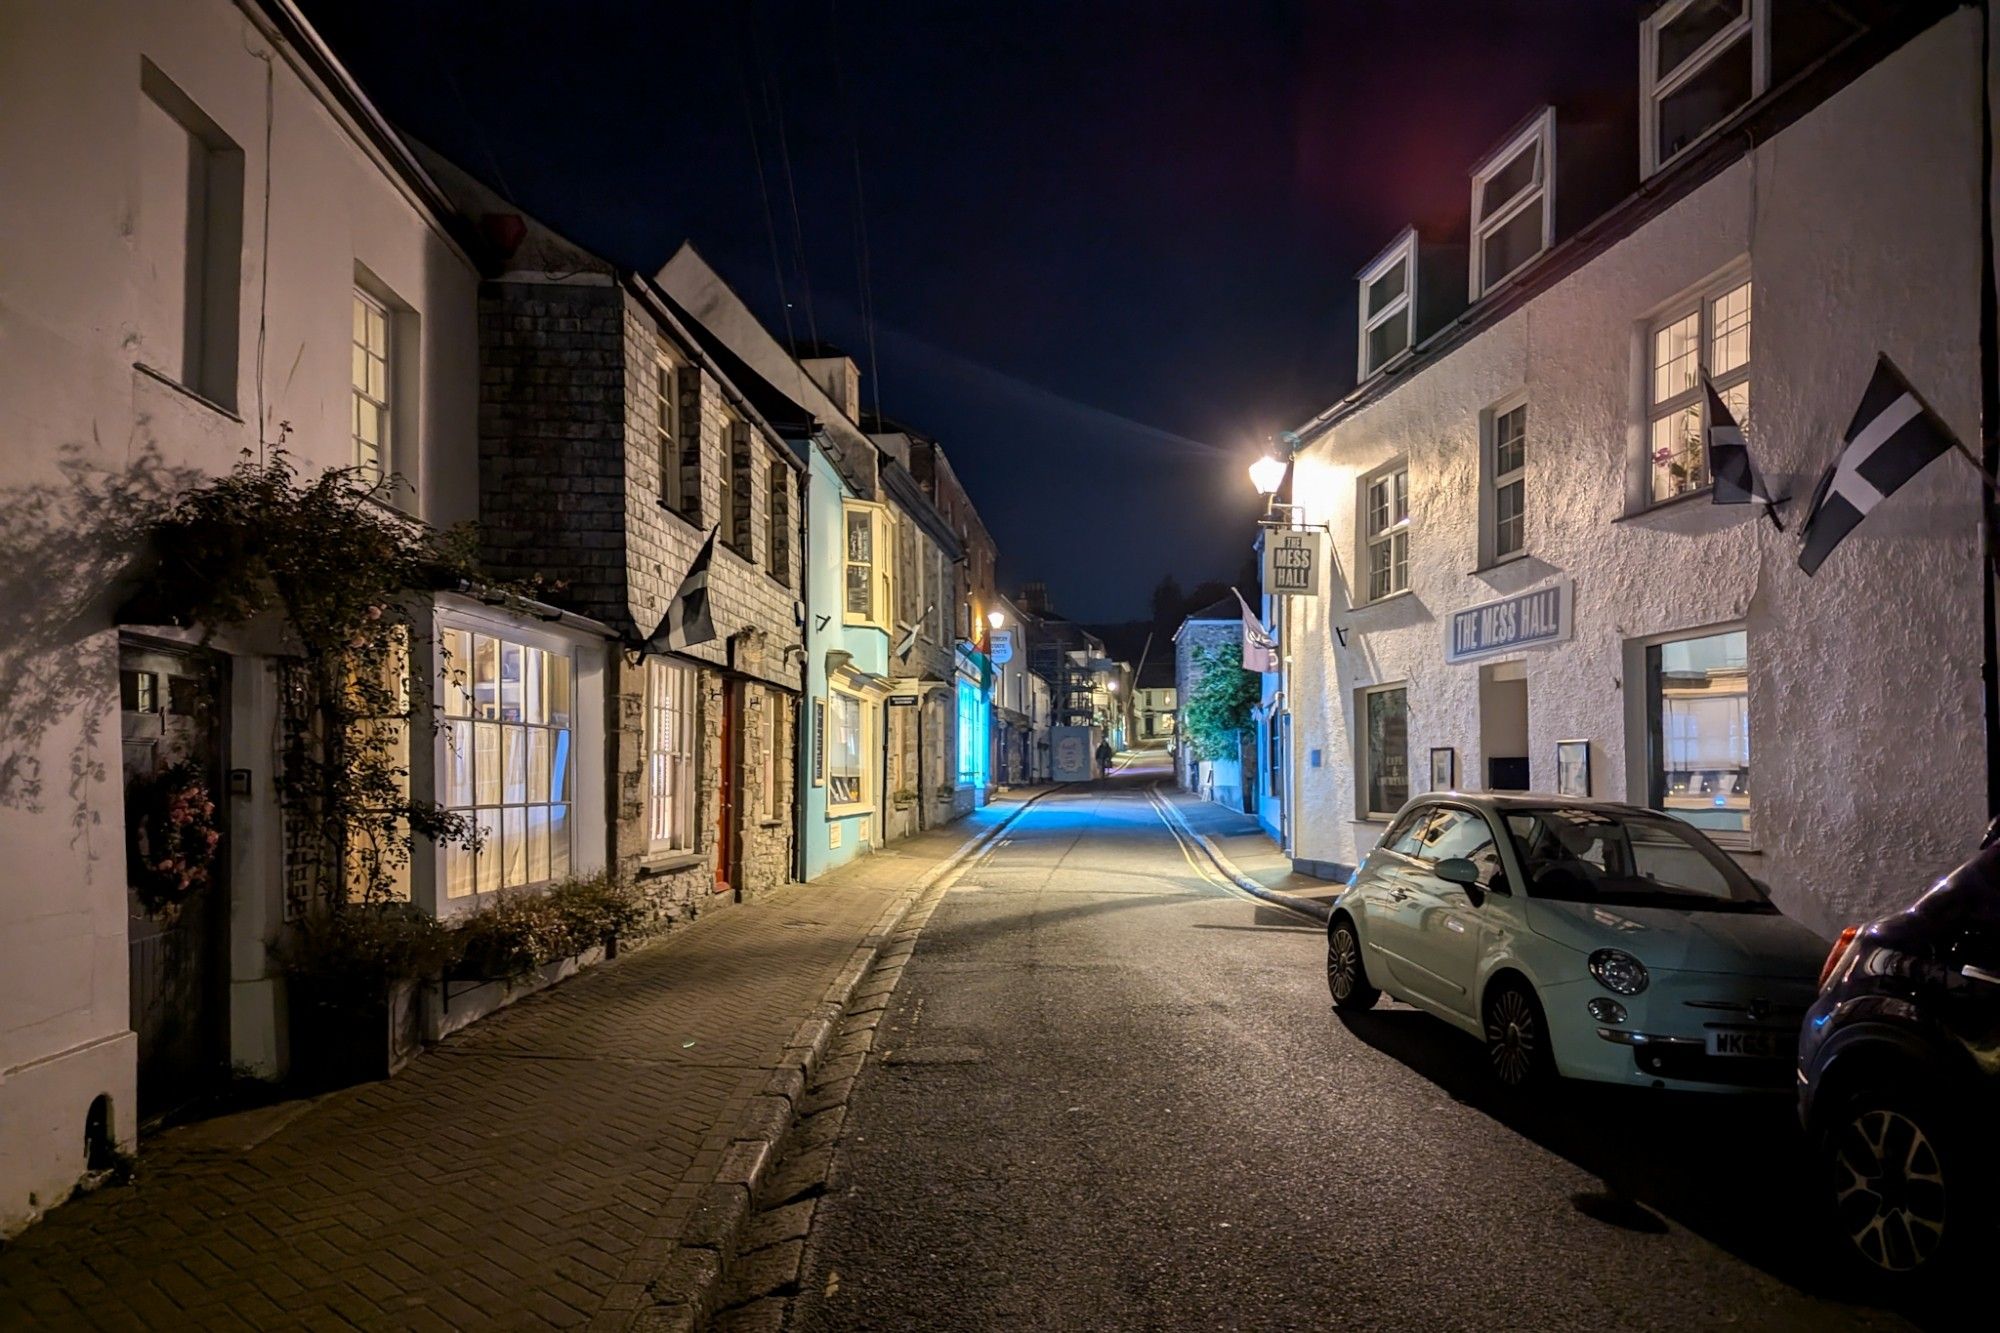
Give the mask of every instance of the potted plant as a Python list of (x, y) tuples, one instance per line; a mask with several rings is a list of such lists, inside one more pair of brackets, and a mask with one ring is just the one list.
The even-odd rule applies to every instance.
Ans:
[(546, 898), (565, 922), (572, 940), (582, 948), (591, 943), (602, 943), (607, 958), (615, 957), (620, 939), (642, 935), (651, 918), (650, 907), (634, 885), (607, 869), (588, 875), (573, 876), (551, 887)]
[(527, 974), (542, 965), (570, 955), (596, 941), (577, 942), (573, 922), (547, 894), (535, 891), (503, 895), (488, 907), (462, 917), (453, 929), (458, 955), (450, 975), (456, 979), (488, 981), (512, 979)]
[(406, 903), (348, 903), (309, 915), (294, 927), (279, 956), (287, 978), (292, 1078), (314, 1089), (328, 1089), (386, 1077), (414, 1052), (421, 1038), (415, 999), (418, 983), (445, 971), (453, 962), (458, 938), (428, 914)]

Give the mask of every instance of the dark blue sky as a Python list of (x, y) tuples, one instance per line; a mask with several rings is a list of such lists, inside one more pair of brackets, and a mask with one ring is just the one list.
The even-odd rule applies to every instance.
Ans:
[(1256, 504), (1242, 470), (1262, 441), (1329, 402), (1353, 382), (1353, 273), (1412, 218), (1465, 209), (1470, 162), (1550, 95), (1624, 88), (1637, 80), (1636, 0), (1325, 0), (1321, 3), (823, 3), (675, 4), (641, 0), (305, 0), (306, 10), (391, 118), (590, 248), (648, 270), (689, 238), (774, 327), (841, 343), (870, 371), (855, 222), (865, 215), (879, 391), (882, 410), (941, 438), (1000, 546), (1005, 584), (1044, 578), (1060, 611), (1094, 621), (1142, 616), (1154, 582), (1232, 576), (1247, 550)]

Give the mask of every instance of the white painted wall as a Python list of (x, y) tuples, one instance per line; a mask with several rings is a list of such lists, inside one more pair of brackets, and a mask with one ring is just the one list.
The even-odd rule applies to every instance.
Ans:
[[(305, 469), (348, 463), (350, 296), (359, 263), (408, 310), (411, 336), (401, 366), (420, 388), (404, 437), (421, 443), (418, 510), (440, 523), (476, 514), (475, 275), (469, 263), (270, 34), (228, 0), (18, 0), (0, 13), (0, 393), (0, 736), (0, 844), (11, 872), (0, 885), (0, 1236), (61, 1199), (82, 1169), (84, 1111), (100, 1091), (112, 1095), (120, 1141), (136, 1142), (119, 765), (116, 640), (103, 578), (126, 554), (93, 534), (65, 464), (94, 492), (114, 483), (164, 491), (175, 468), (218, 473), (290, 424), (288, 447)], [(158, 67), (243, 153), (232, 413), (135, 369), (135, 362), (179, 363), (151, 257), (178, 220), (141, 207), (142, 181), (163, 171), (142, 149), (162, 135), (142, 135), (141, 58)], [(264, 942), (275, 920), (277, 848), (270, 799), (271, 683), (261, 661), (239, 659), (233, 673), (232, 764), (254, 772), (250, 806), (229, 811), (234, 907), (232, 1052), (250, 1068), (270, 1070), (276, 1052)]]
[[(1830, 457), (1882, 350), (1908, 371), (1963, 440), (1978, 439), (1978, 14), (1958, 12), (1546, 293), (1334, 427), (1299, 457), (1295, 485), (1309, 521), (1330, 523), (1347, 577), (1355, 577), (1357, 479), (1400, 453), (1411, 460), (1412, 594), (1350, 611), (1341, 595), (1299, 604), (1293, 643), (1297, 856), (1351, 864), (1370, 850), (1382, 827), (1355, 817), (1354, 691), (1367, 684), (1409, 681), (1412, 790), (1422, 790), (1429, 746), (1456, 745), (1466, 780), (1481, 776), (1478, 665), (1445, 666), (1442, 623), (1452, 611), (1564, 576), (1575, 580), (1575, 641), (1526, 656), (1533, 788), (1552, 790), (1557, 739), (1591, 738), (1596, 795), (1644, 799), (1627, 711), (1640, 697), (1627, 644), (1644, 636), (1740, 621), (1748, 627), (1757, 851), (1742, 858), (1788, 910), (1824, 932), (1902, 903), (1972, 848), (1984, 823), (1978, 481), (1958, 459), (1942, 459), (1874, 513), (1811, 580), (1796, 568), (1796, 532), (1780, 538), (1749, 508), (1683, 503), (1624, 519), (1629, 470), (1640, 465), (1639, 392), (1644, 322), (1664, 305), (1747, 257), (1753, 281), (1753, 453), (1778, 484), (1803, 498)], [(1477, 573), (1480, 411), (1524, 389), (1529, 399), (1528, 558)], [(1343, 650), (1332, 636), (1328, 608), (1350, 639)]]

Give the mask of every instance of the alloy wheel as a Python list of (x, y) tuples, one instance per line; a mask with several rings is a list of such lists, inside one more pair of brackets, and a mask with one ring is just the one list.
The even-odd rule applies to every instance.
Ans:
[(1838, 1136), (1832, 1159), (1835, 1204), (1841, 1227), (1860, 1254), (1885, 1273), (1911, 1272), (1934, 1258), (1945, 1239), (1947, 1196), (1942, 1160), (1935, 1144), (1916, 1120), (1894, 1109), (1870, 1108), (1852, 1117)]
[(1543, 1037), (1540, 1031), (1540, 1019), (1530, 998), (1517, 987), (1509, 986), (1494, 997), (1488, 1008), (1486, 1030), (1488, 1050), (1494, 1073), (1504, 1086), (1519, 1088), (1531, 1081), (1541, 1054)]
[(1336, 1003), (1344, 1003), (1352, 997), (1356, 988), (1359, 971), (1358, 949), (1351, 930), (1343, 926), (1335, 929), (1329, 936), (1327, 968), (1329, 989)]

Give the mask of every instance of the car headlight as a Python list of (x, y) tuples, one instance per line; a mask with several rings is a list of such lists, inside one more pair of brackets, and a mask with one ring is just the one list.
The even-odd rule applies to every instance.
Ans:
[(1646, 989), (1650, 980), (1647, 968), (1635, 957), (1618, 949), (1602, 949), (1592, 953), (1588, 959), (1588, 971), (1605, 988), (1621, 995), (1636, 995)]

